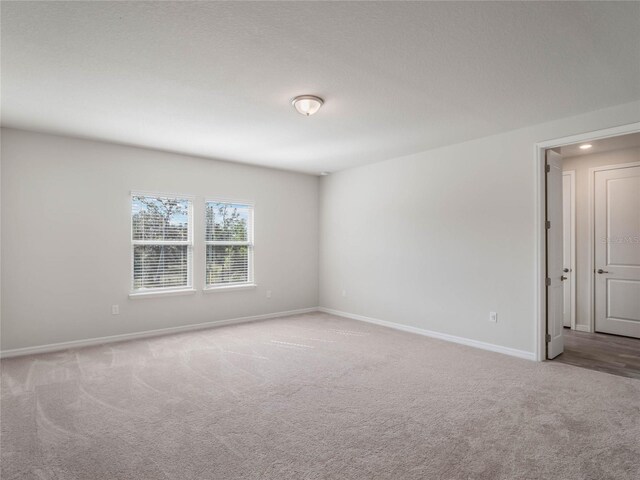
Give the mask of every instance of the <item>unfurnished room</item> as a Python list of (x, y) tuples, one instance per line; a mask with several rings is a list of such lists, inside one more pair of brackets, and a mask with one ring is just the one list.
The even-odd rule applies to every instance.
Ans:
[(640, 1), (546, 2), (372, 1), (0, 1), (0, 6), (0, 366), (0, 479), (9, 480), (631, 480), (640, 479)]

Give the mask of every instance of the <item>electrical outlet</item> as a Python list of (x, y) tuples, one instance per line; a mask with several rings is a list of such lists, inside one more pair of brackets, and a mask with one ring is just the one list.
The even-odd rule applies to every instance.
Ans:
[(495, 312), (490, 312), (489, 321), (490, 322), (497, 323), (497, 313)]
[(111, 307), (111, 311), (112, 315), (119, 315), (119, 305), (112, 305)]
[(270, 299), (272, 297), (272, 293), (271, 290), (267, 290), (266, 293), (266, 298)]

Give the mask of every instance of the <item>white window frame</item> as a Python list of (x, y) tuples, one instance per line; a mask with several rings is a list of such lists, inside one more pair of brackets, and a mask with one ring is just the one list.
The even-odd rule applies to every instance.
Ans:
[[(130, 254), (130, 292), (129, 297), (141, 297), (163, 295), (170, 295), (196, 293), (193, 284), (193, 266), (194, 244), (194, 203), (195, 197), (191, 195), (142, 191), (130, 191), (129, 211), (130, 219), (130, 239), (131, 243)], [(185, 200), (189, 201), (188, 210), (188, 239), (182, 241), (134, 240), (133, 235), (133, 216), (132, 211), (133, 197), (137, 196)], [(147, 288), (134, 289), (134, 253), (136, 245), (186, 245), (188, 250), (187, 263), (187, 285), (177, 287), (173, 286), (169, 287)]]
[[(236, 290), (255, 288), (257, 285), (255, 282), (254, 259), (254, 249), (255, 245), (254, 238), (255, 232), (254, 225), (255, 207), (254, 203), (249, 201), (215, 198), (206, 198), (204, 204), (205, 226), (204, 224), (205, 253), (204, 284), (203, 291), (208, 292)], [(210, 241), (206, 239), (207, 225), (206, 212), (208, 203), (222, 203), (227, 204), (240, 205), (249, 207), (249, 220), (248, 237), (246, 242), (230, 242)], [(206, 250), (208, 245), (233, 246), (248, 246), (248, 280), (244, 282), (229, 283), (221, 284), (207, 284), (207, 259)]]

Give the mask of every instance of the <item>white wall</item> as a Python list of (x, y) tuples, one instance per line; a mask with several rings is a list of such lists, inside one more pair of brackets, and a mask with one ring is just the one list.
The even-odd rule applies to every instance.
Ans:
[(588, 257), (589, 217), (588, 189), (589, 185), (589, 169), (600, 166), (621, 164), (640, 161), (640, 148), (629, 148), (603, 153), (599, 153), (563, 158), (563, 171), (576, 170), (576, 312), (576, 324), (589, 329), (592, 322), (589, 316), (588, 302), (592, 301), (589, 292), (589, 284), (591, 273), (589, 269)]
[[(640, 104), (638, 102), (565, 119), (340, 172), (321, 179), (320, 192), (320, 305), (324, 307), (529, 352), (535, 351), (536, 216), (534, 143), (640, 121)], [(488, 323), (489, 311), (498, 312), (498, 323)]]
[[(98, 142), (2, 128), (1, 200), (2, 214), (2, 350), (193, 324), (317, 306), (318, 300), (318, 178), (312, 176)], [(204, 225), (203, 201), (206, 195), (255, 201), (255, 266), (257, 289), (220, 293), (203, 293), (201, 289), (204, 277), (204, 244), (196, 243), (194, 254), (194, 285), (201, 290), (192, 295), (129, 299), (130, 279), (130, 190), (195, 194), (195, 238), (203, 237)], [(111, 304), (120, 304), (120, 316), (111, 315)], [(272, 290), (272, 299), (266, 299), (266, 289)]]
[[(1, 203), (2, 280), (2, 350), (171, 327), (310, 307), (321, 306), (533, 353), (537, 320), (534, 315), (536, 190), (534, 144), (546, 140), (640, 121), (640, 103), (634, 103), (332, 174), (320, 181), (319, 203), (317, 177), (117, 145), (2, 128)], [(256, 202), (256, 290), (138, 299), (129, 299), (130, 259), (130, 197), (130, 189), (196, 194), (195, 233), (203, 232), (202, 200), (211, 194)], [(204, 275), (204, 246), (194, 250), (195, 284), (198, 288)], [(496, 325), (487, 321), (490, 310), (499, 312)], [(111, 304), (120, 304), (121, 315), (110, 315)], [(273, 290), (273, 298), (265, 299), (265, 290)]]

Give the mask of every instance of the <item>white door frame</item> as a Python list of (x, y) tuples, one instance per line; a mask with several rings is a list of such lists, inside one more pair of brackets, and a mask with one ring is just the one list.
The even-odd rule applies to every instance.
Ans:
[(576, 258), (576, 170), (569, 170), (567, 171), (563, 171), (563, 175), (569, 176), (571, 188), (571, 207), (570, 216), (571, 254), (570, 263), (571, 273), (571, 286), (570, 295), (571, 313), (570, 326), (571, 330), (576, 330), (576, 285), (577, 281)]
[[(546, 234), (545, 221), (546, 204), (545, 185), (545, 153), (547, 149), (583, 142), (640, 132), (640, 121), (630, 124), (539, 142), (534, 145), (534, 162), (533, 162), (536, 198), (535, 205), (535, 232), (536, 237), (535, 248), (536, 267), (535, 272), (535, 290), (536, 302), (534, 308), (534, 331), (536, 360), (543, 362), (546, 358), (546, 259), (545, 238)], [(588, 305), (589, 316), (593, 318), (592, 305)]]
[(601, 171), (614, 170), (624, 168), (640, 166), (640, 161), (622, 164), (606, 165), (597, 167), (593, 167), (588, 170), (588, 183), (589, 187), (588, 194), (588, 233), (588, 271), (590, 272), (589, 279), (589, 292), (590, 296), (589, 309), (590, 313), (589, 322), (589, 332), (595, 332), (595, 303), (596, 299), (595, 294), (595, 200), (595, 173)]

